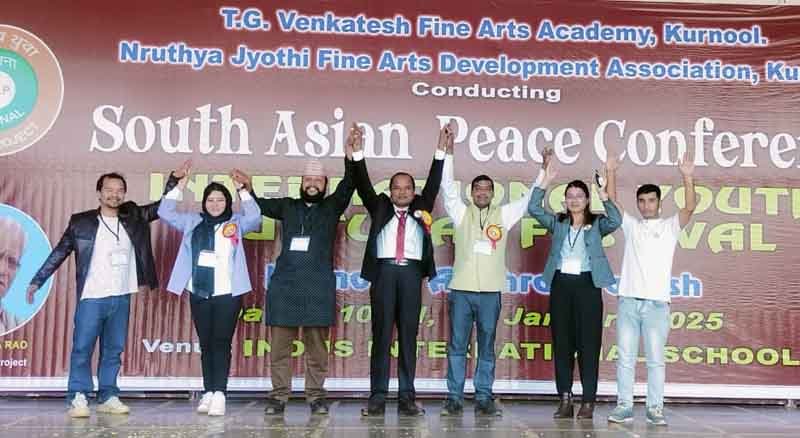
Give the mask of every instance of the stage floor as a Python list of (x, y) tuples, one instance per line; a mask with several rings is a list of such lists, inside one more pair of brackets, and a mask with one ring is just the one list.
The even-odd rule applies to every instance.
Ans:
[(70, 419), (66, 414), (66, 406), (63, 400), (51, 399), (1, 398), (0, 403), (0, 437), (172, 437), (298, 437), (311, 438), (334, 437), (350, 438), (369, 437), (453, 437), (460, 438), (483, 437), (565, 438), (614, 437), (800, 437), (800, 409), (772, 406), (687, 404), (669, 404), (664, 411), (670, 424), (666, 427), (649, 426), (644, 419), (644, 408), (637, 404), (635, 423), (622, 426), (607, 423), (606, 416), (614, 405), (603, 403), (598, 404), (594, 421), (556, 421), (551, 418), (556, 402), (506, 401), (502, 403), (506, 414), (501, 418), (489, 419), (473, 416), (473, 404), (468, 401), (462, 418), (441, 418), (439, 414), (441, 402), (437, 400), (423, 400), (427, 415), (417, 418), (397, 417), (395, 403), (388, 403), (385, 418), (361, 418), (362, 400), (333, 400), (330, 417), (310, 417), (307, 405), (300, 400), (290, 402), (284, 417), (264, 417), (262, 400), (230, 399), (227, 405), (227, 415), (223, 417), (210, 417), (194, 413), (196, 403), (183, 399), (123, 399), (131, 408), (131, 415), (96, 414), (93, 405), (90, 419)]

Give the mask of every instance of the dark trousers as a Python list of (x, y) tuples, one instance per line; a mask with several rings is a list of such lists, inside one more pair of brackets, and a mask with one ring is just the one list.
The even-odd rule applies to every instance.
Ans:
[(241, 308), (241, 296), (224, 295), (211, 297), (206, 300), (191, 293), (190, 298), (191, 313), (201, 348), (201, 356), (204, 390), (206, 392), (226, 391), (230, 369), (232, 341)]
[(599, 358), (602, 339), (602, 324), (603, 306), (601, 290), (593, 285), (591, 273), (585, 272), (579, 275), (563, 274), (557, 270), (552, 283), (550, 295), (551, 331), (553, 347), (556, 384), (559, 395), (572, 392), (573, 373), (576, 353), (583, 391), (582, 402), (594, 402), (596, 396), (599, 365)]
[(415, 400), (414, 382), (416, 366), (416, 343), (421, 305), (421, 294), (422, 276), (420, 267), (417, 263), (406, 266), (398, 266), (387, 264), (381, 264), (375, 281), (370, 286), (370, 301), (372, 313), (372, 342), (370, 364), (370, 402), (384, 402), (388, 391), (390, 363), (390, 351), (393, 327), (397, 326), (399, 350), (398, 369), (399, 390), (398, 395), (400, 399)]

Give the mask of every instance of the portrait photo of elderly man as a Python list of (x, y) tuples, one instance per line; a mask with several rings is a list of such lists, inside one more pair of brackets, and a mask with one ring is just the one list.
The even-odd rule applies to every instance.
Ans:
[(8, 309), (6, 299), (20, 266), (20, 262), (24, 249), (26, 238), (24, 231), (21, 225), (13, 219), (6, 217), (0, 217), (0, 334), (6, 333), (17, 327), (22, 321)]

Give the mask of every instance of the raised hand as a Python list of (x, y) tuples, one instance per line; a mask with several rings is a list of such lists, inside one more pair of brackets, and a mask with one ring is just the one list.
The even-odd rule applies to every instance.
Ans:
[(447, 131), (447, 148), (446, 152), (452, 155), (454, 148), (454, 140), (456, 133), (456, 126), (455, 121), (451, 120), (446, 127)]
[(36, 291), (40, 288), (36, 285), (29, 285), (26, 292), (27, 303), (29, 304), (33, 304)]
[(598, 194), (600, 199), (604, 202), (610, 199), (607, 189), (607, 185), (603, 185), (598, 187)]
[(189, 173), (186, 173), (178, 182), (177, 186), (176, 187), (180, 190), (184, 190), (186, 187), (188, 183), (189, 177)]
[(358, 127), (356, 123), (353, 123), (349, 130), (347, 138), (345, 144), (345, 150), (346, 156), (348, 160), (352, 160), (352, 153), (363, 150), (364, 136), (364, 132), (363, 128)]
[(448, 153), (452, 154), (453, 150), (455, 132), (456, 126), (452, 120), (440, 130), (437, 145), (437, 149)]
[(609, 150), (606, 155), (605, 172), (609, 173), (614, 172), (619, 168), (619, 161), (617, 155), (614, 151)]
[(192, 165), (192, 161), (190, 160), (186, 160), (182, 165), (173, 171), (173, 174), (176, 178), (181, 179), (188, 175), (190, 172)]
[(548, 147), (543, 150), (542, 155), (543, 156), (542, 169), (547, 169), (552, 161), (554, 153), (554, 149)]
[(599, 187), (598, 192), (601, 200), (605, 202), (605, 201), (609, 200), (613, 201), (620, 210), (624, 210), (617, 195), (616, 171), (617, 171), (620, 165), (618, 152), (610, 149), (606, 151), (606, 160), (601, 172), (601, 177), (598, 182)]
[(547, 164), (544, 170), (544, 176), (541, 185), (543, 188), (549, 186), (552, 181), (553, 181), (557, 175), (557, 170), (554, 165), (554, 160), (550, 159), (547, 159)]
[(679, 160), (678, 166), (683, 178), (685, 197), (685, 202), (684, 206), (679, 212), (679, 223), (681, 228), (685, 227), (691, 219), (697, 206), (697, 198), (693, 176), (695, 165), (693, 156), (689, 155), (687, 150)]
[(685, 177), (691, 177), (693, 174), (695, 166), (693, 157), (689, 157), (688, 152), (689, 151), (685, 151), (683, 155), (679, 160), (679, 170), (681, 174)]
[(251, 178), (249, 175), (238, 169), (233, 169), (230, 174), (233, 181), (237, 188), (242, 187), (249, 191), (252, 191), (252, 183)]

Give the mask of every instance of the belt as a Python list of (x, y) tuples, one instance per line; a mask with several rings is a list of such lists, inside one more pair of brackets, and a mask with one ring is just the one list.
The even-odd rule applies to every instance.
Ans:
[(565, 273), (560, 270), (560, 269), (555, 271), (556, 276), (557, 275), (562, 275), (576, 277), (588, 275), (591, 275), (591, 271), (583, 271), (579, 274), (575, 274)]
[(407, 259), (403, 259), (399, 261), (393, 258), (381, 258), (376, 261), (380, 264), (399, 266), (419, 266), (421, 262), (419, 260)]

